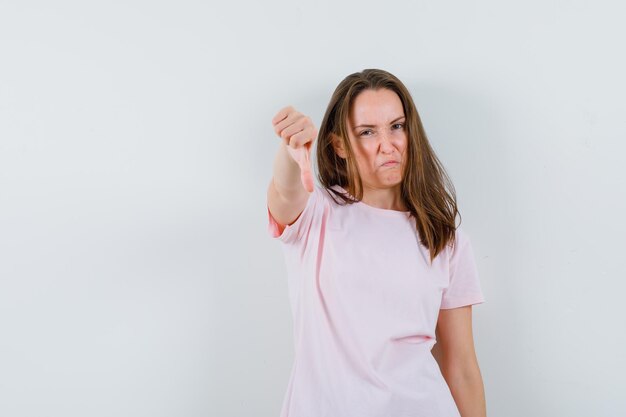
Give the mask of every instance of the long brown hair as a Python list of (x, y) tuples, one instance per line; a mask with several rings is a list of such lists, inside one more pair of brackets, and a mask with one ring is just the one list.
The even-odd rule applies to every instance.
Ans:
[[(319, 129), (316, 158), (318, 167), (318, 179), (323, 186), (347, 204), (361, 201), (363, 194), (363, 185), (353, 151), (349, 140), (347, 122), (351, 107), (358, 94), (365, 90), (389, 89), (398, 95), (402, 103), (406, 119), (405, 127), (408, 139), (406, 167), (404, 171), (401, 187), (401, 196), (415, 222), (421, 243), (429, 249), (431, 263), (449, 241), (454, 242), (456, 216), (460, 214), (457, 208), (455, 189), (444, 168), (430, 145), (415, 105), (409, 91), (399, 79), (387, 71), (376, 69), (366, 69), (347, 76), (337, 86), (331, 98)], [(336, 135), (342, 143), (347, 155), (346, 159), (339, 157), (334, 149), (332, 135)], [(355, 200), (337, 190), (331, 188), (334, 184), (344, 188)]]

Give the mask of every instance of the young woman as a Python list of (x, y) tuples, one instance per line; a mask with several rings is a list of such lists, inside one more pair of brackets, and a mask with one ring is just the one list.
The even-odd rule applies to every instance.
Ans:
[[(281, 242), (287, 266), (289, 295), (294, 323), (295, 358), (280, 417), (485, 417), (486, 411), (483, 383), (475, 353), (472, 330), (472, 305), (484, 302), (469, 235), (454, 224), (458, 213), (454, 188), (428, 141), (413, 100), (403, 83), (387, 71), (369, 69), (349, 75), (338, 85), (330, 101), (318, 133), (310, 118), (288, 106), (278, 112), (272, 121), (276, 134), (282, 138), (267, 195), (269, 234)], [(309, 155), (316, 137), (319, 186), (313, 183)]]

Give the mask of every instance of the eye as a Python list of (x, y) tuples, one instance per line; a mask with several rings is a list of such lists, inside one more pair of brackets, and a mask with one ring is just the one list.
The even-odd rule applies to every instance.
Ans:
[(404, 128), (404, 124), (402, 123), (397, 123), (392, 126), (396, 129), (402, 129)]
[(370, 136), (366, 133), (370, 133), (373, 131), (369, 130), (365, 130), (361, 132), (360, 135), (361, 136)]

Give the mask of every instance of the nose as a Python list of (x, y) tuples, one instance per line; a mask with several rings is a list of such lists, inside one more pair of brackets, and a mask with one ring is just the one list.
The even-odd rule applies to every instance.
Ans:
[(385, 133), (381, 135), (380, 149), (382, 153), (392, 153), (394, 149), (393, 140), (392, 142), (391, 134), (387, 132), (385, 132)]

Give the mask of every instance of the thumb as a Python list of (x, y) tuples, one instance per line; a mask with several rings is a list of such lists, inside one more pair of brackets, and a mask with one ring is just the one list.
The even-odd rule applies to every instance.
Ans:
[(295, 154), (296, 158), (295, 158), (300, 168), (301, 176), (301, 180), (304, 187), (309, 193), (313, 192), (314, 188), (313, 179), (311, 171), (310, 156), (310, 146), (303, 146), (305, 147), (297, 148)]

